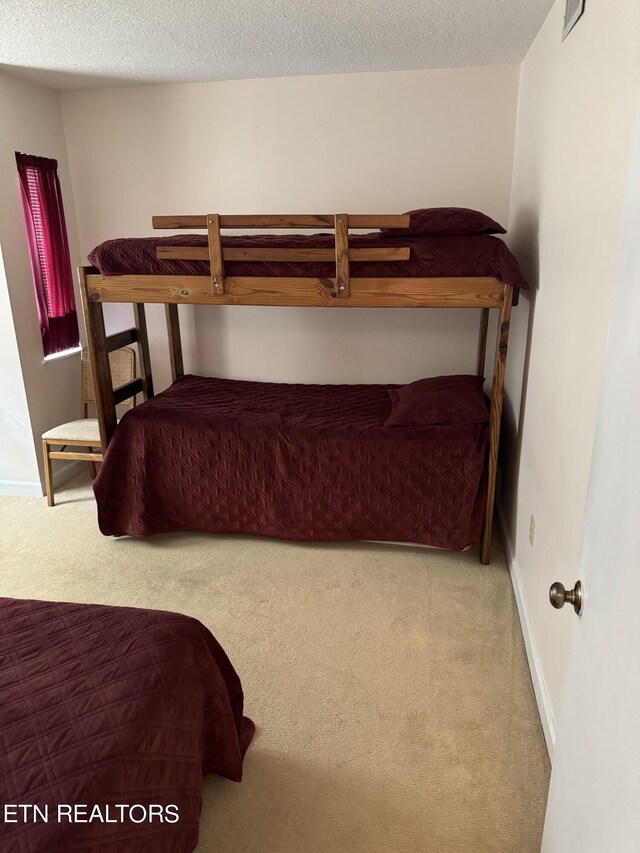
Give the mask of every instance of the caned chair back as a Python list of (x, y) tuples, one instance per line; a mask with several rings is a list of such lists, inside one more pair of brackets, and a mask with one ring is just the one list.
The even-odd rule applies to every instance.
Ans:
[[(136, 378), (136, 353), (131, 347), (124, 347), (109, 353), (109, 359), (113, 385), (114, 389)], [(81, 399), (83, 415), (86, 418), (87, 405), (95, 402), (93, 380), (88, 349), (86, 347), (82, 350), (81, 361)], [(135, 405), (135, 397), (131, 397), (120, 405), (132, 409)]]

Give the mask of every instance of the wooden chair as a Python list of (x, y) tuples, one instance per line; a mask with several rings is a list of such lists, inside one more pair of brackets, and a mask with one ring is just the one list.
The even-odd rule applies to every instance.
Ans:
[[(81, 357), (81, 419), (69, 422), (53, 428), (44, 433), (42, 437), (46, 489), (48, 506), (55, 506), (51, 464), (51, 459), (81, 460), (89, 462), (92, 478), (96, 476), (96, 463), (103, 460), (98, 422), (97, 418), (88, 417), (90, 405), (95, 403), (94, 389), (88, 350), (84, 347)], [(109, 357), (113, 386), (116, 388), (133, 380), (136, 375), (136, 352), (129, 346), (111, 352)], [(121, 405), (127, 408), (135, 407), (135, 394)], [(60, 450), (51, 450), (50, 446), (59, 446)]]

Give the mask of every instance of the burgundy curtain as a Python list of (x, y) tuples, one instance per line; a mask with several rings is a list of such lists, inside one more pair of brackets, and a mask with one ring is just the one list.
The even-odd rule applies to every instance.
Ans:
[(39, 319), (45, 356), (79, 346), (79, 334), (66, 227), (56, 160), (16, 153), (16, 156)]

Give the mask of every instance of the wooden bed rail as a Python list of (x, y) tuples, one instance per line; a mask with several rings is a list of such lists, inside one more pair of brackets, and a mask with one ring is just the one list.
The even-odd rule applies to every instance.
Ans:
[[(304, 262), (315, 263), (335, 261), (335, 250), (331, 248), (222, 248), (223, 261), (250, 262), (275, 262), (298, 263)], [(406, 261), (410, 259), (410, 247), (386, 247), (384, 248), (349, 248), (349, 256), (351, 261), (365, 262)], [(159, 259), (170, 260), (190, 260), (209, 261), (209, 247), (169, 246), (157, 247), (156, 255)]]
[(106, 346), (107, 352), (111, 352), (134, 343), (138, 342), (138, 332), (137, 328), (133, 327), (117, 333), (107, 336), (106, 341)]
[[(155, 229), (207, 228), (208, 247), (184, 247), (162, 246), (156, 250), (157, 258), (179, 260), (208, 260), (210, 265), (211, 293), (220, 296), (226, 292), (226, 279), (223, 262), (236, 260), (251, 261), (313, 262), (328, 260), (335, 261), (335, 278), (331, 279), (334, 297), (348, 298), (350, 290), (350, 262), (355, 260), (368, 262), (408, 260), (410, 254), (409, 247), (349, 249), (349, 228), (409, 228), (410, 215), (351, 215), (344, 213), (334, 214), (290, 215), (222, 215), (212, 213), (198, 216), (154, 216), (151, 221)], [(285, 248), (276, 249), (248, 248), (241, 249), (223, 248), (221, 234), (222, 228), (265, 229), (305, 229), (332, 228), (335, 233), (335, 249), (307, 249)]]
[(86, 279), (89, 298), (92, 302), (235, 305), (269, 305), (342, 308), (377, 307), (441, 307), (500, 308), (503, 304), (505, 284), (491, 277), (439, 278), (372, 278), (350, 277), (349, 294), (338, 299), (335, 293), (337, 278), (292, 277), (284, 278), (249, 276), (243, 277), (225, 276), (225, 292), (221, 294), (212, 292), (210, 276), (178, 275), (125, 275), (103, 276), (94, 271), (87, 273)]
[[(237, 228), (248, 229), (305, 229), (334, 228), (336, 214), (291, 215), (283, 214), (279, 215), (220, 215), (220, 227), (233, 229)], [(392, 215), (378, 214), (368, 215), (350, 214), (349, 219), (349, 227), (359, 229), (402, 228), (408, 228), (410, 224), (410, 214)], [(208, 225), (208, 215), (152, 216), (153, 229), (206, 229)]]

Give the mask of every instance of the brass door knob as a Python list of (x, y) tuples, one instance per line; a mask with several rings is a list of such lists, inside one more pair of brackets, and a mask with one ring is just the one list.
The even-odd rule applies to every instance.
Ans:
[(579, 579), (575, 584), (573, 589), (566, 590), (563, 584), (559, 582), (555, 582), (550, 588), (549, 593), (550, 602), (554, 608), (561, 609), (565, 603), (572, 604), (574, 610), (577, 615), (582, 615), (584, 604), (583, 586)]

